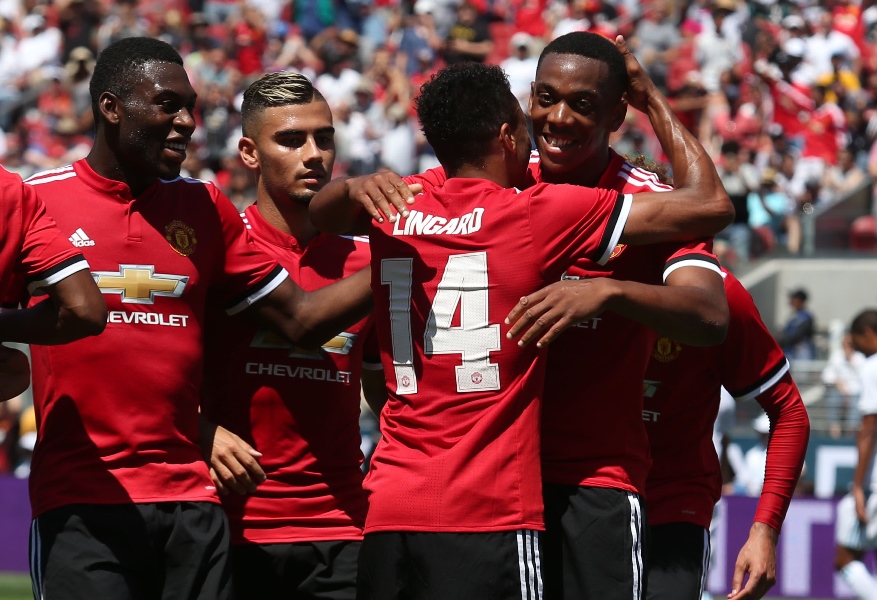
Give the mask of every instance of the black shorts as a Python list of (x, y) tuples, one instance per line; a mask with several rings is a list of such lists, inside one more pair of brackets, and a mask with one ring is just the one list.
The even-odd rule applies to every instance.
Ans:
[(356, 578), (358, 557), (361, 541), (320, 541), (270, 544), (248, 544), (234, 545), (231, 550), (233, 578), (235, 597), (240, 599), (255, 598), (270, 600), (286, 598), (301, 600), (354, 600), (356, 596)]
[(161, 503), (114, 505), (72, 505), (50, 510), (33, 520), (30, 537), (30, 567), (35, 599), (94, 600), (101, 599), (124, 600), (225, 600), (231, 598), (231, 572), (228, 560), (229, 532), (225, 515), (220, 505), (206, 502), (167, 502)]
[(584, 599), (617, 600), (640, 600), (645, 597), (644, 558), (645, 509), (638, 494), (616, 489), (567, 485), (544, 484), (546, 530), (543, 543), (545, 600), (577, 600)]
[(647, 562), (648, 600), (699, 600), (703, 592), (709, 565), (710, 549), (709, 530), (692, 523), (678, 522), (653, 526), (649, 528), (649, 558)]
[(539, 532), (528, 530), (475, 533), (382, 532), (365, 534), (360, 556), (357, 599), (362, 600), (537, 600), (542, 599), (542, 584), (540, 570)]

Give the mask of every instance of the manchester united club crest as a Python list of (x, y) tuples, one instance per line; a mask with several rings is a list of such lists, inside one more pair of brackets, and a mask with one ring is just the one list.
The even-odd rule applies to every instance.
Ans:
[(682, 348), (681, 344), (666, 337), (660, 337), (656, 343), (653, 353), (653, 358), (660, 362), (665, 363), (671, 362), (677, 358), (681, 352)]
[(191, 227), (179, 220), (175, 220), (165, 227), (166, 234), (165, 237), (175, 251), (181, 255), (186, 256), (190, 256), (195, 250), (197, 242), (194, 231)]
[(624, 251), (627, 246), (628, 245), (623, 244), (619, 244), (617, 245), (616, 245), (611, 254), (609, 258), (609, 260), (615, 259), (616, 258)]

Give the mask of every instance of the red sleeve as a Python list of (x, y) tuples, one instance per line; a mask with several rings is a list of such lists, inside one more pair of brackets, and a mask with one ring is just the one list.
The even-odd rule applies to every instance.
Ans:
[(730, 311), (730, 318), (727, 336), (720, 348), (719, 366), (722, 384), (737, 401), (754, 399), (769, 389), (788, 371), (788, 363), (782, 350), (763, 322), (751, 296), (732, 274), (725, 272), (725, 289)]
[(766, 524), (779, 532), (781, 528), (793, 494), (802, 471), (810, 433), (810, 425), (808, 415), (799, 392), (790, 374), (786, 373), (777, 384), (759, 396), (757, 400), (771, 420), (771, 435), (768, 443), (764, 483), (754, 520)]
[(81, 253), (62, 235), (55, 222), (47, 213), (45, 205), (38, 197), (33, 187), (18, 181), (4, 187), (5, 201), (20, 202), (22, 234), (18, 268), (27, 285), (28, 292), (32, 294), (39, 288), (57, 283), (77, 271), (88, 269), (88, 265)]
[(521, 193), (529, 203), (529, 218), (533, 245), (546, 274), (552, 274), (554, 270), (563, 270), (575, 258), (588, 258), (602, 265), (608, 261), (625, 227), (631, 204), (631, 196), (611, 190), (588, 188), (570, 185), (539, 184)]
[(288, 277), (288, 273), (269, 256), (259, 249), (249, 238), (244, 224), (233, 204), (218, 189), (211, 185), (214, 201), (221, 219), (225, 246), (225, 254), (219, 275), (219, 281), (228, 314), (236, 314), (270, 293)]

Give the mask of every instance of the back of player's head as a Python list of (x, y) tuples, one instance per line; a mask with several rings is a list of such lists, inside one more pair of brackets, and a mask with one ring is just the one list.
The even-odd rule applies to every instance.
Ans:
[(499, 66), (465, 62), (449, 66), (433, 75), (421, 88), (421, 93), (414, 102), (424, 135), (435, 152), (437, 158), (446, 169), (454, 170), (465, 164), (481, 164), (490, 150), (491, 141), (498, 137), (504, 122), (515, 128), (523, 117), (517, 100), (510, 90), (508, 78)]
[(292, 72), (277, 72), (267, 74), (251, 84), (244, 93), (241, 112), (243, 136), (250, 137), (255, 133), (256, 123), (265, 108), (293, 105), (308, 104), (313, 101), (324, 101), (323, 95), (316, 89), (308, 78), (298, 73)]
[(877, 333), (877, 309), (866, 309), (858, 314), (853, 320), (850, 326), (850, 332), (853, 334), (863, 334), (869, 329), (873, 332)]
[(107, 92), (124, 99), (137, 81), (141, 70), (145, 65), (155, 63), (171, 63), (183, 66), (183, 60), (178, 52), (167, 43), (157, 39), (146, 37), (131, 37), (121, 39), (111, 44), (99, 54), (89, 85), (89, 89), (96, 123), (100, 123), (99, 100), (102, 93)]
[(558, 37), (545, 46), (538, 60), (537, 70), (547, 56), (553, 54), (566, 55), (574, 55), (592, 59), (607, 64), (610, 80), (608, 81), (615, 87), (619, 97), (627, 89), (629, 79), (624, 59), (614, 42), (597, 33), (577, 31), (565, 34)]

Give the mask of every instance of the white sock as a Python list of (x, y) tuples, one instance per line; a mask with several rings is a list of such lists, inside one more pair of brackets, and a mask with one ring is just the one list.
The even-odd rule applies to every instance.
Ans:
[(869, 572), (864, 564), (860, 561), (852, 561), (845, 566), (840, 572), (844, 579), (854, 592), (859, 600), (877, 600), (877, 580)]

